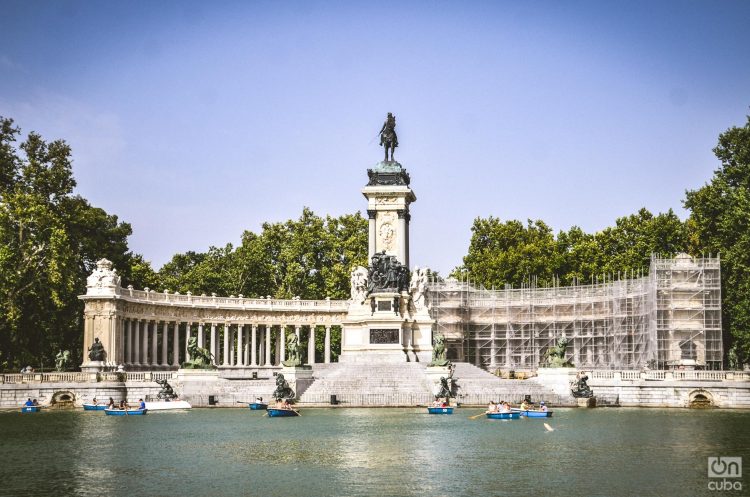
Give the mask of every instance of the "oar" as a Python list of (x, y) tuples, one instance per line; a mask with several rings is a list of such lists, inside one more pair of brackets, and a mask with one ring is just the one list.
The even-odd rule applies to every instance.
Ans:
[(467, 419), (475, 419), (483, 415), (487, 414), (488, 411), (485, 411), (481, 413), (473, 416), (471, 416)]
[(302, 416), (300, 412), (297, 410), (293, 410), (292, 408), (293, 413), (294, 411), (298, 417), (301, 417)]

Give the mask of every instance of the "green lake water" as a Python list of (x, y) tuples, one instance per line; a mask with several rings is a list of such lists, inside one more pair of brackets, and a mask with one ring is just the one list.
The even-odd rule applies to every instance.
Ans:
[[(631, 409), (556, 409), (553, 419), (511, 420), (467, 419), (481, 410), (462, 408), (452, 415), (427, 415), (424, 409), (304, 409), (300, 418), (268, 418), (263, 412), (246, 409), (196, 409), (185, 412), (154, 412), (142, 417), (110, 417), (101, 412), (44, 412), (36, 414), (0, 412), (0, 495), (69, 496), (399, 496), (491, 496), (510, 495), (537, 496), (632, 496), (750, 495), (750, 411)], [(707, 463), (708, 456), (745, 456), (744, 491), (708, 491)], [(545, 421), (555, 430), (545, 430)]]

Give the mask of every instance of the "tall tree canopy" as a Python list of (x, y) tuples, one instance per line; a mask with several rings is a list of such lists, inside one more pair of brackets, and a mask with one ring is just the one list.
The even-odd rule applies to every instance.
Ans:
[(551, 285), (556, 279), (560, 284), (585, 283), (596, 276), (626, 274), (648, 267), (651, 253), (671, 254), (686, 251), (688, 237), (685, 225), (672, 210), (655, 216), (646, 209), (641, 209), (638, 213), (617, 219), (614, 225), (594, 234), (588, 234), (576, 226), (555, 236), (551, 228), (541, 220), (529, 220), (526, 225), (516, 220), (504, 222), (497, 218), (478, 218), (474, 221), (469, 249), (462, 266), (454, 270), (453, 276), (466, 275), (473, 281), (487, 287), (503, 288), (506, 284), (516, 287), (533, 283), (540, 286)]
[(745, 362), (750, 361), (750, 115), (747, 120), (743, 127), (732, 127), (720, 135), (718, 144), (714, 151), (721, 163), (710, 182), (698, 189), (687, 192), (684, 204), (691, 212), (688, 222), (690, 230), (690, 242), (694, 252), (709, 252), (721, 254), (724, 343), (732, 343), (740, 359)]
[(76, 297), (85, 292), (85, 278), (92, 270), (97, 259), (107, 256), (120, 269), (125, 281), (140, 285), (148, 264), (127, 250), (127, 238), (131, 233), (131, 227), (101, 209), (93, 207), (83, 198), (72, 193), (76, 185), (72, 172), (71, 148), (62, 140), (48, 142), (32, 131), (20, 145), (16, 146), (20, 132), (11, 119), (0, 117), (0, 367), (6, 369), (28, 364), (51, 364), (58, 349), (70, 349), (78, 360), (81, 350), (83, 305)]
[(321, 299), (328, 297), (335, 299), (348, 299), (350, 272), (353, 266), (367, 264), (367, 221), (359, 214), (321, 218), (305, 207), (299, 219), (276, 223), (264, 223), (259, 234), (247, 231), (243, 234), (241, 245), (236, 248), (229, 244), (222, 248), (211, 247), (206, 253), (189, 252), (175, 255), (158, 273), (159, 285), (171, 291), (227, 295), (266, 296), (285, 298)]

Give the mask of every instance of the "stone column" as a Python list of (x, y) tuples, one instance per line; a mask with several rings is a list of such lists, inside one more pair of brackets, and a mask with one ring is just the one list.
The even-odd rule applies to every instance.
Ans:
[(140, 364), (140, 352), (141, 348), (140, 343), (140, 336), (141, 320), (134, 320), (133, 323), (135, 327), (133, 353), (134, 360), (132, 365), (139, 366)]
[(286, 359), (286, 325), (281, 325), (279, 334), (280, 344), (280, 362), (285, 361)]
[(128, 319), (126, 324), (127, 332), (127, 342), (126, 363), (131, 366), (133, 362), (133, 338), (132, 319)]
[(312, 365), (316, 364), (315, 363), (315, 325), (310, 325), (309, 329), (308, 350), (308, 359), (307, 364)]
[[(264, 347), (264, 333), (261, 333), (259, 337), (258, 360), (258, 364), (261, 366), (265, 365), (264, 358), (265, 360)], [(264, 329), (265, 330), (268, 326), (269, 325), (263, 325)]]
[(229, 358), (229, 324), (224, 322), (223, 329), (223, 339), (224, 337), (223, 351), (222, 366), (228, 366), (229, 364), (228, 360)]
[(331, 349), (331, 345), (330, 341), (331, 337), (331, 326), (327, 325), (325, 328), (325, 333), (324, 356), (324, 363), (330, 363)]
[(180, 322), (175, 320), (173, 331), (173, 352), (172, 365), (179, 367), (180, 363), (179, 362), (179, 328)]
[(369, 226), (368, 224), (369, 231), (368, 242), (368, 261), (370, 261), (372, 257), (376, 252), (376, 210), (368, 210)]
[(162, 342), (161, 359), (160, 364), (165, 367), (168, 366), (168, 322), (164, 320), (162, 328)]
[(230, 323), (229, 328), (229, 338), (230, 342), (229, 347), (229, 365), (233, 366), (236, 365), (236, 342), (235, 333), (232, 329)]
[(399, 262), (403, 264), (408, 265), (407, 256), (406, 241), (406, 211), (402, 209), (397, 211), (398, 219), (398, 253), (397, 257)]
[(237, 326), (237, 363), (240, 367), (245, 365), (244, 356), (243, 336), (244, 330), (244, 325), (240, 323)]
[(191, 337), (191, 328), (192, 322), (189, 321), (185, 323), (185, 362), (187, 362), (191, 360), (190, 353), (189, 355), (188, 348), (188, 344), (189, 340)]
[(154, 321), (153, 326), (151, 333), (151, 359), (149, 364), (152, 366), (158, 365), (158, 321)]
[(150, 330), (150, 321), (146, 320), (144, 322), (144, 326), (142, 338), (142, 348), (141, 352), (142, 356), (141, 364), (144, 366), (148, 366), (150, 364), (148, 354), (148, 342)]
[(244, 345), (243, 350), (243, 364), (247, 366), (250, 364), (249, 351), (249, 336), (250, 330), (248, 326), (243, 326), (243, 341)]
[(212, 356), (213, 354), (212, 362), (215, 366), (217, 363), (217, 358), (218, 352), (217, 343), (216, 324), (211, 322), (211, 330), (210, 334), (211, 346), (210, 344)]
[(271, 364), (271, 328), (270, 326), (266, 326), (266, 350), (265, 365), (268, 366), (273, 366), (273, 364)]
[(197, 345), (201, 348), (204, 348), (204, 339), (203, 324), (201, 321), (198, 325)]
[(251, 339), (250, 362), (250, 366), (257, 366), (257, 324), (251, 324)]

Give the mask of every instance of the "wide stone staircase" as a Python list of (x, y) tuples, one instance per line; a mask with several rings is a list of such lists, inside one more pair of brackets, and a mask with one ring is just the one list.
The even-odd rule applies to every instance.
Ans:
[(329, 404), (334, 394), (338, 403), (349, 406), (407, 406), (424, 405), (432, 401), (431, 386), (425, 374), (425, 365), (420, 363), (370, 364), (346, 363), (333, 363), (329, 364), (315, 364), (314, 369), (314, 381), (300, 397), (300, 403), (317, 404)]
[[(300, 397), (300, 403), (313, 404), (329, 404), (333, 394), (339, 404), (352, 406), (410, 406), (425, 405), (433, 401), (433, 385), (426, 373), (426, 365), (421, 363), (375, 364), (340, 363), (314, 365), (313, 382)], [(523, 380), (509, 380), (499, 378), (476, 366), (466, 363), (455, 363), (454, 376), (458, 403), (483, 405), (493, 401), (503, 400), (518, 404), (528, 394), (534, 402), (544, 400), (552, 405), (570, 405), (570, 399), (559, 396), (533, 379)]]
[(180, 386), (181, 398), (188, 401), (194, 406), (209, 406), (209, 396), (213, 396), (218, 406), (225, 407), (235, 406), (239, 402), (253, 402), (257, 396), (269, 402), (276, 387), (275, 378), (271, 376), (266, 378), (260, 378), (256, 380), (231, 380), (219, 379), (214, 381), (198, 382), (190, 382)]
[(523, 380), (514, 380), (502, 379), (472, 364), (455, 362), (454, 381), (458, 388), (456, 392), (459, 403), (484, 405), (492, 401), (507, 401), (513, 403), (520, 403), (528, 394), (534, 403), (543, 400), (551, 405), (571, 405), (570, 398), (560, 396), (542, 385), (534, 378)]

